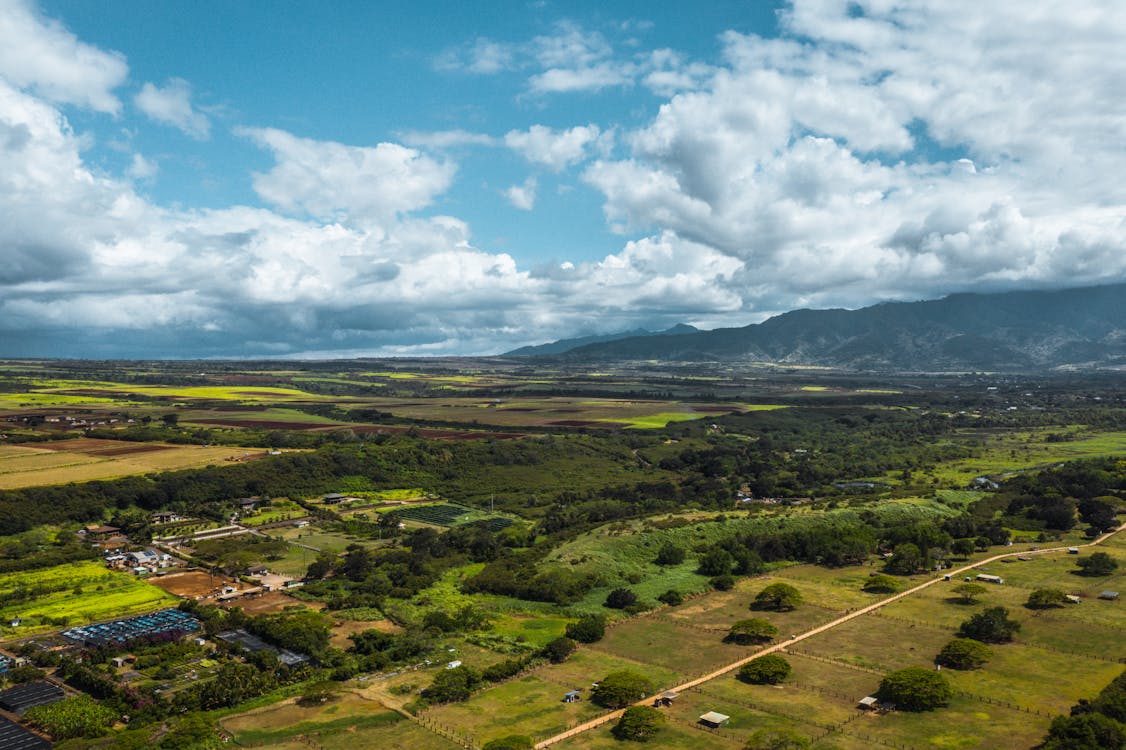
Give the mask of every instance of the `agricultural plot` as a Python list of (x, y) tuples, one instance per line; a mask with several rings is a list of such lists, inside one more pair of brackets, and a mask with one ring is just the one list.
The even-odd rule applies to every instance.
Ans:
[[(25, 636), (68, 625), (78, 625), (147, 612), (176, 605), (177, 599), (162, 590), (130, 575), (107, 570), (96, 562), (79, 562), (34, 571), (0, 574), (0, 639)], [(19, 627), (11, 628), (9, 623), (16, 618), (22, 619)]]
[(393, 509), (394, 514), (405, 521), (411, 521), (434, 526), (449, 527), (479, 521), (484, 522), (490, 531), (498, 531), (512, 525), (513, 521), (509, 518), (497, 516), (490, 516), (473, 508), (449, 504), (420, 504), (406, 507)]
[(750, 654), (755, 647), (740, 646), (723, 642), (725, 633), (696, 630), (686, 619), (670, 620), (642, 617), (610, 627), (601, 641), (588, 647), (594, 651), (629, 659), (639, 663), (658, 666), (674, 671), (682, 678), (696, 677)]
[[(240, 746), (277, 748), (287, 741), (305, 740), (298, 746), (308, 748), (307, 740), (312, 740), (324, 748), (334, 741), (348, 743), (351, 748), (365, 745), (356, 742), (357, 736), (366, 731), (379, 730), (379, 747), (407, 747), (393, 742), (394, 731), (400, 723), (409, 723), (404, 717), (375, 702), (352, 693), (346, 693), (322, 705), (302, 707), (293, 699), (223, 719), (219, 724), (232, 735)], [(437, 747), (441, 745), (422, 745), (426, 747)]]

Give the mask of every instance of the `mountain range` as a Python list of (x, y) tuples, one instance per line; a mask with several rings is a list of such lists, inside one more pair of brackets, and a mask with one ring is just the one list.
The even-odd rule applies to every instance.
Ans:
[(679, 324), (668, 329), (660, 331), (652, 331), (642, 328), (612, 334), (594, 335), (564, 339), (540, 345), (526, 346), (507, 352), (503, 356), (535, 356), (561, 354), (587, 345), (610, 342), (628, 338), (640, 338), (656, 336), (681, 335), (699, 332), (699, 329), (687, 324)]
[(1065, 367), (1092, 368), (1126, 365), (1126, 284), (1118, 284), (1061, 290), (990, 293), (962, 293), (931, 301), (882, 303), (859, 309), (794, 310), (750, 326), (702, 331), (674, 328), (657, 334), (630, 332), (593, 341), (591, 337), (514, 350), (510, 356), (549, 356), (573, 362), (614, 360), (719, 361), (817, 366), (870, 371), (1033, 371)]

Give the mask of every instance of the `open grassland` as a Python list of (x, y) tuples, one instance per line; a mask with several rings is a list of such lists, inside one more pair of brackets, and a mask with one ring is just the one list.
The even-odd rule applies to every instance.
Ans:
[(246, 448), (148, 443), (143, 444), (78, 438), (71, 440), (16, 446), (3, 446), (0, 455), (0, 490), (114, 478), (131, 475), (200, 467), (231, 460), (240, 460), (262, 454)]
[[(285, 742), (300, 738), (312, 741), (325, 748), (335, 741), (344, 744), (354, 741), (359, 733), (379, 729), (380, 747), (409, 747), (393, 740), (399, 724), (411, 724), (403, 716), (373, 701), (352, 693), (344, 693), (324, 704), (312, 706), (302, 706), (293, 699), (223, 719), (219, 724), (232, 734), (239, 746), (277, 748)], [(416, 740), (423, 739), (423, 735), (415, 735)], [(308, 747), (307, 741), (301, 747)]]
[[(90, 561), (67, 564), (34, 571), (0, 574), (0, 639), (24, 636), (67, 625), (71, 626), (137, 614), (175, 605), (178, 600), (160, 589), (128, 574), (108, 570), (98, 563)], [(17, 628), (10, 628), (9, 623), (18, 616), (24, 622)]]

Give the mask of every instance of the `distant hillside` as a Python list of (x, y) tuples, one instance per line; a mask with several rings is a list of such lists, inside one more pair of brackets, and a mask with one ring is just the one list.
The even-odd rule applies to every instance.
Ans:
[(1065, 366), (1092, 367), (1126, 363), (1126, 283), (1077, 289), (979, 294), (956, 294), (939, 300), (907, 303), (884, 303), (856, 310), (796, 310), (754, 325), (674, 335), (634, 337), (579, 346), (562, 355), (574, 361), (634, 360), (766, 362), (866, 370), (1038, 370)]
[(560, 340), (535, 346), (526, 346), (507, 352), (503, 356), (539, 356), (561, 354), (586, 345), (615, 341), (628, 338), (638, 338), (695, 333), (699, 330), (690, 325), (680, 324), (666, 330), (655, 332), (640, 328), (629, 331), (611, 334), (587, 336)]

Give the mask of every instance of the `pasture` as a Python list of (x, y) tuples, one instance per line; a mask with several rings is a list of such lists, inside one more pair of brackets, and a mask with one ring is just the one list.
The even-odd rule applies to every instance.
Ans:
[[(178, 600), (164, 591), (129, 574), (108, 570), (97, 562), (84, 561), (31, 571), (0, 574), (0, 640), (30, 635), (48, 630), (139, 614), (175, 605)], [(18, 628), (10, 628), (10, 621), (18, 617), (23, 620)]]

